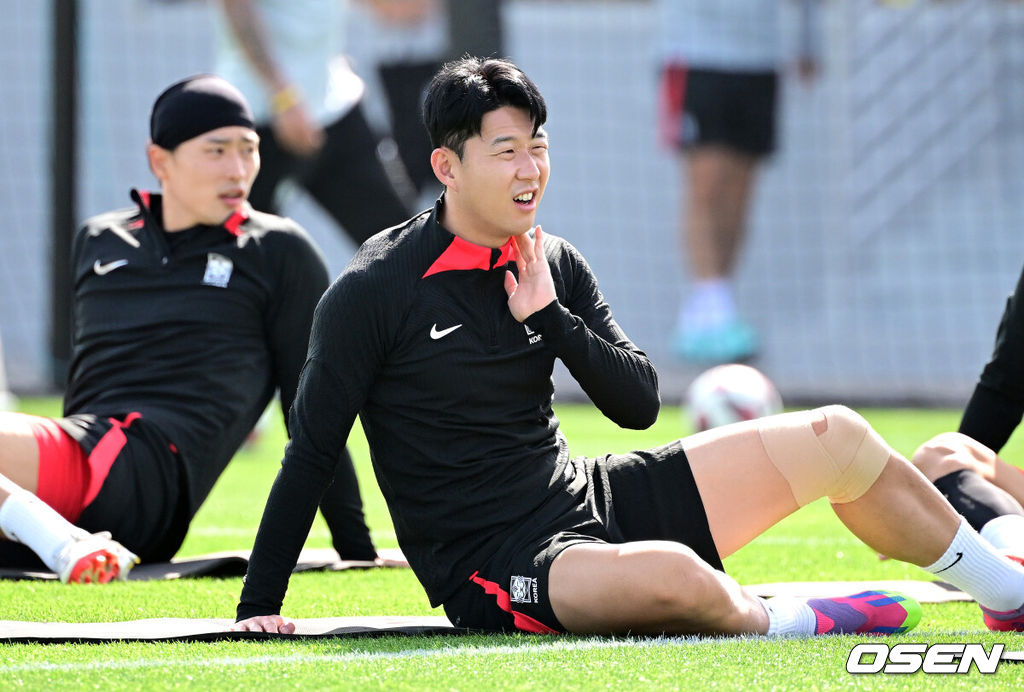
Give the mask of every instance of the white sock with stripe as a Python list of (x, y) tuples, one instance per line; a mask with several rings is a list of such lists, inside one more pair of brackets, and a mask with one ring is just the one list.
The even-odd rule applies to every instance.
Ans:
[(1024, 568), (1006, 558), (991, 544), (979, 536), (970, 526), (965, 519), (961, 519), (959, 528), (947, 550), (936, 562), (923, 569), (969, 594), (980, 604), (991, 610), (1003, 612), (1015, 610), (1024, 605)]
[(769, 617), (769, 623), (768, 636), (787, 635), (814, 635), (817, 623), (816, 615), (804, 599), (780, 596), (767, 599), (759, 598)]
[(0, 531), (11, 540), (25, 545), (35, 552), (51, 570), (58, 571), (57, 558), (62, 548), (72, 539), (90, 534), (70, 523), (52, 508), (33, 494), (21, 488), (11, 494), (0, 506)]

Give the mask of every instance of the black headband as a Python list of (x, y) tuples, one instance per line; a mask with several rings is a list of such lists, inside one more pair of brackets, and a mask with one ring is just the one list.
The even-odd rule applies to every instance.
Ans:
[(171, 151), (181, 143), (212, 130), (227, 126), (239, 126), (255, 129), (253, 115), (244, 97), (240, 91), (222, 78), (212, 75), (198, 75), (180, 81), (167, 88), (154, 102), (150, 122), (150, 137), (153, 143)]

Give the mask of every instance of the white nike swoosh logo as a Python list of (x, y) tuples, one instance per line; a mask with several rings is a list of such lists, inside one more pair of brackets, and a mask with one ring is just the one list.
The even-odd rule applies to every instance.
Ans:
[(441, 339), (464, 325), (460, 324), (441, 330), (437, 330), (436, 322), (432, 327), (430, 333), (430, 337), (435, 340)]
[(114, 270), (127, 265), (129, 261), (126, 259), (120, 259), (103, 264), (98, 260), (95, 261), (93, 268), (95, 273), (102, 276)]
[(124, 241), (133, 247), (138, 248), (141, 246), (139, 241), (133, 236), (125, 230), (115, 226), (94, 228), (89, 231), (89, 237), (96, 237), (108, 230), (116, 235)]

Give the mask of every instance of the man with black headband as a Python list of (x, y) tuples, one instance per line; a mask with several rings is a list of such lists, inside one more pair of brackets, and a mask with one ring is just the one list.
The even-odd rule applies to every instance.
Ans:
[[(132, 190), (134, 206), (91, 218), (77, 233), (73, 242), (74, 348), (62, 418), (52, 419), (14, 413), (0, 414), (0, 533), (12, 542), (0, 541), (0, 564), (23, 564), (30, 550), (64, 582), (103, 582), (125, 577), (135, 562), (168, 560), (180, 546), (193, 516), (277, 389), (286, 418), (305, 356), (314, 306), (329, 283), (324, 262), (306, 233), (293, 221), (253, 210), (245, 200), (259, 167), (258, 141), (249, 107), (239, 91), (219, 77), (200, 75), (171, 85), (153, 104), (147, 153), (150, 168), (161, 184), (161, 194)], [(366, 527), (350, 457), (342, 450), (324, 508), (343, 558), (373, 560), (376, 555)]]

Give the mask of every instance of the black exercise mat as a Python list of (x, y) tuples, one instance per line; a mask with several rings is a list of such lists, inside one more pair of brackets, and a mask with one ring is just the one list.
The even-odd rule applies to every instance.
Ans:
[(107, 623), (83, 623), (0, 621), (0, 643), (97, 643), (117, 641), (159, 642), (288, 639), (316, 639), (342, 637), (367, 637), (391, 635), (412, 635), (423, 636), (468, 634), (470, 630), (454, 627), (444, 616), (364, 616), (328, 618), (294, 619), (296, 631), (290, 635), (255, 632), (234, 632), (229, 629), (234, 622), (228, 619), (159, 618)]
[[(240, 577), (245, 575), (250, 551), (229, 551), (177, 559), (164, 563), (138, 564), (129, 574), (129, 581), (142, 581), (205, 577)], [(354, 569), (374, 569), (379, 567), (372, 561), (340, 561), (334, 549), (303, 549), (294, 571), (298, 572), (318, 570), (339, 571)], [(17, 580), (57, 580), (56, 574), (47, 570), (10, 568), (0, 568), (0, 579)], [(399, 549), (383, 549), (378, 552), (385, 561), (383, 568), (405, 567), (404, 557)]]

